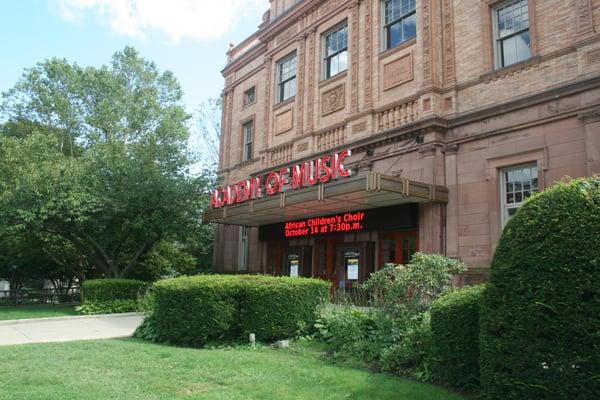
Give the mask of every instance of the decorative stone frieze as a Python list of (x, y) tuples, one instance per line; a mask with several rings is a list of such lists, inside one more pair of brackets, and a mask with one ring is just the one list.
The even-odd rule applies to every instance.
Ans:
[(342, 84), (323, 92), (321, 96), (321, 115), (324, 116), (326, 115), (342, 109), (345, 107), (345, 86), (346, 85)]
[(412, 53), (409, 53), (399, 58), (388, 63), (383, 66), (383, 90), (387, 90), (413, 80), (414, 75), (413, 70), (413, 58)]

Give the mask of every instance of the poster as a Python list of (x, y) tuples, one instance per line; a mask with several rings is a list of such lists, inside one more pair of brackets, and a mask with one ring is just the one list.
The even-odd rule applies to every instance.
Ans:
[(348, 258), (347, 261), (347, 279), (350, 280), (358, 280), (359, 259), (357, 258)]
[(295, 259), (289, 261), (290, 269), (290, 277), (298, 277), (299, 267), (299, 260)]

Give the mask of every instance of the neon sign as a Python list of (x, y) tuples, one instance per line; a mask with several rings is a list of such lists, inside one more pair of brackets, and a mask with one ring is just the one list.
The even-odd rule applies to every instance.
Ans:
[(344, 159), (351, 156), (351, 150), (345, 150), (341, 152), (324, 156), (320, 158), (278, 170), (262, 176), (253, 177), (238, 183), (214, 190), (210, 203), (211, 208), (219, 208), (229, 205), (245, 202), (249, 200), (260, 198), (264, 195), (271, 196), (283, 192), (288, 188), (295, 189), (313, 186), (319, 183), (325, 183), (343, 177), (351, 176), (351, 171), (343, 166)]
[(360, 231), (364, 230), (365, 212), (359, 211), (346, 213), (325, 217), (318, 217), (300, 220), (296, 221), (286, 222), (284, 226), (284, 234), (285, 238), (306, 237), (324, 235), (334, 233), (342, 233)]

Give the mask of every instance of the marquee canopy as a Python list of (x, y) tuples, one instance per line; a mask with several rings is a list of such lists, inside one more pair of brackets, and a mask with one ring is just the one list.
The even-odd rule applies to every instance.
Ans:
[(365, 175), (354, 176), (310, 187), (285, 191), (277, 195), (264, 197), (243, 203), (231, 205), (206, 211), (203, 216), (203, 221), (225, 224), (249, 226), (258, 226), (310, 217), (316, 217), (336, 213), (370, 209), (400, 204), (435, 202), (448, 202), (448, 191), (445, 187), (412, 181), (406, 178), (400, 178), (384, 175), (378, 172), (370, 172)]

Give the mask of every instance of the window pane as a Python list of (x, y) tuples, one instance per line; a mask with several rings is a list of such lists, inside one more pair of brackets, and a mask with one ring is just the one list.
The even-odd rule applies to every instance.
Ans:
[(529, 31), (525, 31), (516, 36), (516, 53), (517, 61), (522, 61), (527, 59), (531, 57), (530, 42), (530, 36)]
[(503, 40), (501, 44), (502, 50), (502, 65), (505, 66), (513, 64), (517, 62), (516, 42), (517, 38), (514, 36), (507, 39)]
[(402, 41), (401, 23), (399, 22), (388, 27), (388, 48), (390, 48), (394, 47)]
[(416, 37), (416, 14), (412, 14), (412, 15), (402, 20), (403, 28), (403, 39), (401, 40), (405, 41), (410, 39), (414, 37)]
[(338, 55), (339, 71), (340, 72), (347, 70), (348, 64), (348, 53), (347, 51), (343, 51)]

